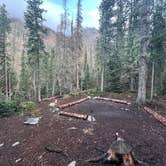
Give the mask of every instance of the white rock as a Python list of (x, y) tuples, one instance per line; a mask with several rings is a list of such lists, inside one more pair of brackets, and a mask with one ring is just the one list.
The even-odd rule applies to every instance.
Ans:
[(67, 129), (71, 130), (76, 130), (78, 128), (74, 127), (71, 127)]
[(40, 118), (38, 117), (36, 118), (28, 118), (24, 123), (24, 124), (28, 124), (33, 125), (38, 124)]
[(54, 103), (50, 103), (49, 106), (50, 107), (55, 107), (56, 105), (55, 101)]
[(2, 143), (1, 142), (0, 147), (3, 147), (4, 145), (4, 143)]
[(20, 144), (20, 142), (18, 141), (14, 143), (13, 142), (12, 147), (14, 147)]
[(61, 110), (58, 108), (56, 108), (57, 113), (59, 111)]
[(69, 163), (68, 166), (76, 166), (76, 161), (73, 161)]
[(42, 159), (43, 156), (42, 155), (38, 157), (39, 160)]
[(15, 159), (15, 163), (17, 163), (21, 161), (21, 158), (20, 158), (16, 160)]
[(89, 115), (88, 116), (87, 120), (90, 122), (95, 122), (96, 120), (93, 116)]

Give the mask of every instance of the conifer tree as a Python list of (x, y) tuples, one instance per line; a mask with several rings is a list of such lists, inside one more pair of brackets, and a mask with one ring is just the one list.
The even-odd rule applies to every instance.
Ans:
[[(152, 78), (151, 95), (151, 100), (153, 97), (154, 87), (156, 92), (159, 94), (163, 93), (162, 94), (166, 93), (166, 85), (162, 83), (166, 80), (166, 67), (165, 69), (166, 61), (166, 51), (164, 47), (166, 39), (166, 21), (163, 16), (163, 7), (164, 9), (163, 3), (158, 3), (156, 5), (153, 17), (153, 25), (151, 41), (150, 45), (151, 45), (151, 60), (153, 75), (152, 73)], [(154, 77), (155, 75), (155, 79)], [(153, 88), (153, 84), (154, 86)]]
[(76, 84), (77, 90), (80, 90), (80, 59), (82, 55), (83, 47), (82, 31), (82, 23), (83, 19), (82, 14), (82, 6), (81, 2), (83, 1), (79, 0), (78, 1), (77, 6), (77, 10), (76, 25), (75, 36), (75, 40), (76, 56)]
[(115, 1), (113, 0), (103, 0), (100, 5), (100, 27), (99, 31), (100, 33), (99, 42), (99, 53), (100, 57), (98, 58), (102, 61), (100, 61), (101, 71), (101, 80), (100, 78), (101, 83), (100, 90), (103, 91), (106, 84), (106, 72), (108, 72), (107, 63), (108, 63), (111, 51), (112, 41), (114, 35), (113, 24), (114, 24), (112, 20), (111, 22), (111, 19), (114, 15), (113, 8), (115, 4)]
[(40, 79), (41, 75), (40, 71), (41, 67), (42, 57), (45, 53), (45, 49), (43, 39), (43, 35), (45, 32), (45, 30), (43, 26), (43, 20), (44, 22), (43, 13), (46, 11), (40, 7), (42, 6), (43, 0), (27, 0), (27, 9), (25, 13), (25, 27), (26, 27), (28, 31), (27, 38), (28, 36), (28, 41), (26, 46), (27, 48), (28, 59), (31, 67), (33, 71), (32, 75), (33, 79), (33, 84), (34, 98), (38, 101), (42, 100), (41, 99), (41, 81)]
[(8, 55), (7, 54), (7, 45), (6, 41), (7, 39), (7, 35), (10, 30), (10, 19), (8, 17), (7, 10), (6, 12), (5, 6), (3, 3), (2, 7), (0, 4), (0, 93), (8, 98), (9, 94), (9, 68), (10, 64)]
[(87, 52), (85, 53), (84, 62), (84, 67), (83, 74), (83, 78), (82, 83), (83, 81), (82, 86), (83, 90), (88, 90), (86, 89), (90, 88), (90, 83), (91, 85), (90, 80), (90, 76), (89, 65), (87, 61)]

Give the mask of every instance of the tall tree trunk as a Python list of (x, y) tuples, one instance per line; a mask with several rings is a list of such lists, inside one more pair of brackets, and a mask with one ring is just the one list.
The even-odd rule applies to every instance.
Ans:
[(55, 94), (55, 85), (56, 81), (55, 83), (56, 79), (54, 78), (53, 77), (52, 86), (52, 96), (56, 95)]
[(7, 69), (8, 71), (7, 66), (7, 59), (5, 54), (5, 62), (4, 60), (5, 66), (5, 94), (7, 100), (8, 98), (8, 73)]
[(12, 83), (10, 71), (9, 70), (8, 79), (8, 85), (9, 89), (8, 87), (9, 93), (9, 97), (11, 100), (12, 94), (12, 84), (11, 86)]
[(36, 86), (36, 70), (34, 68), (33, 73), (33, 86), (34, 96), (35, 101), (37, 97)]
[(41, 85), (40, 80), (40, 60), (38, 56), (37, 69), (37, 79), (36, 77), (37, 81), (37, 101), (40, 102), (41, 100), (41, 87), (40, 83)]
[(149, 23), (150, 15), (150, 7), (149, 0), (141, 0), (140, 5), (141, 3), (140, 12), (140, 32), (139, 34), (141, 39), (140, 42), (140, 49), (139, 66), (139, 79), (138, 88), (137, 103), (140, 105), (145, 103), (146, 97), (146, 90), (147, 72), (147, 67), (146, 60), (148, 52), (149, 38), (150, 27)]
[(151, 93), (150, 100), (152, 101), (153, 100), (154, 86), (154, 74), (155, 66), (153, 61), (152, 64), (152, 69), (151, 82)]
[(146, 88), (147, 72), (147, 66), (146, 62), (145, 57), (141, 56), (139, 62), (139, 75), (138, 90), (137, 100), (136, 102), (140, 105), (145, 103), (146, 97)]
[(102, 66), (101, 77), (101, 86), (100, 89), (102, 93), (104, 90), (104, 66)]
[(134, 91), (134, 78), (132, 74), (131, 73), (130, 82), (130, 90), (131, 92)]
[(76, 64), (77, 62), (76, 67), (76, 86), (78, 92), (80, 89), (79, 75), (79, 69), (78, 58), (77, 56), (77, 60)]
[(132, 66), (130, 73), (130, 91), (134, 91), (134, 79), (135, 81), (134, 76), (133, 70), (134, 70)]

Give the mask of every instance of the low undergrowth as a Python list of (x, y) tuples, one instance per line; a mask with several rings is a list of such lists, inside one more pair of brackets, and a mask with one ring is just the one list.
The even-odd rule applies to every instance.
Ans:
[(22, 105), (21, 105), (20, 101), (16, 100), (3, 100), (5, 101), (0, 101), (0, 116), (8, 116), (22, 111), (23, 109)]

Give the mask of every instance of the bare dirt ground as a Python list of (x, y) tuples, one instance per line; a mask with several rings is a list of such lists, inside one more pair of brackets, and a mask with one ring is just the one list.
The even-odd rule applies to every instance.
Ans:
[[(103, 154), (98, 149), (105, 151), (109, 148), (111, 142), (115, 140), (115, 133), (119, 132), (122, 137), (132, 145), (136, 157), (140, 160), (147, 163), (150, 166), (166, 166), (166, 127), (157, 121), (147, 113), (143, 111), (136, 111), (134, 105), (129, 106), (110, 102), (92, 100), (88, 100), (80, 104), (65, 109), (65, 111), (87, 114), (94, 116), (97, 122), (90, 122), (78, 119), (60, 116), (55, 112), (48, 108), (48, 102), (43, 102), (39, 104), (41, 111), (36, 113), (36, 115), (41, 117), (38, 125), (24, 125), (23, 122), (31, 113), (26, 113), (3, 118), (0, 119), (0, 144), (5, 143), (0, 149), (0, 166), (16, 166), (14, 165), (23, 166), (66, 166), (73, 160), (77, 161), (77, 166), (103, 166), (107, 165), (101, 162), (97, 163), (88, 163), (84, 160)], [(46, 146), (61, 148), (64, 153), (50, 153), (45, 150)], [(81, 97), (74, 97), (76, 98), (64, 99), (58, 99), (58, 104), (66, 103), (75, 100)], [(12, 148), (12, 144), (19, 141), (18, 145)]]

